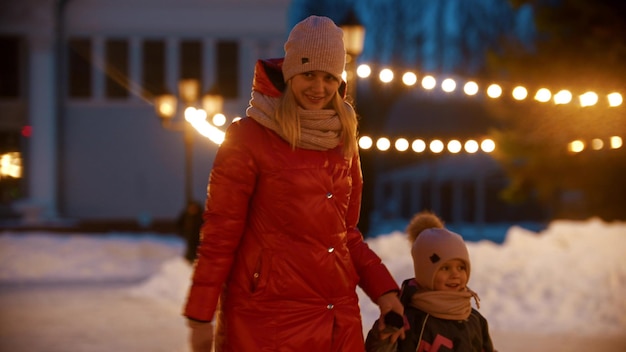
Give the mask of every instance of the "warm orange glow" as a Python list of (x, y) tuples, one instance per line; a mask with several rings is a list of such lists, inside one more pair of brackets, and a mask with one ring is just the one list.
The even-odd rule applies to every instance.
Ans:
[(577, 140), (570, 142), (568, 145), (568, 149), (570, 152), (577, 153), (581, 152), (585, 149), (585, 145), (583, 141), (579, 140)]
[(501, 96), (502, 94), (502, 88), (497, 84), (491, 84), (487, 89), (487, 95), (492, 98), (497, 98)]
[(422, 87), (425, 89), (429, 90), (433, 89), (436, 85), (436, 80), (433, 76), (429, 75), (426, 75), (428, 76), (423, 77), (421, 83)]
[(360, 55), (363, 49), (364, 42), (365, 36), (365, 27), (357, 23), (347, 23), (340, 26), (343, 32), (344, 45), (346, 49), (347, 54), (352, 56), (356, 56)]
[(402, 79), (403, 83), (408, 86), (412, 86), (416, 84), (417, 80), (417, 77), (415, 73), (411, 72), (407, 72), (403, 74)]
[(444, 149), (444, 145), (442, 141), (436, 139), (436, 140), (431, 141), (431, 142), (429, 145), (429, 149), (434, 153), (441, 153)]
[(357, 75), (362, 78), (366, 78), (370, 76), (371, 74), (371, 69), (369, 65), (365, 64), (362, 64), (358, 66), (357, 71)]
[(182, 79), (179, 83), (179, 95), (184, 103), (189, 104), (196, 102), (198, 100), (200, 89), (200, 82), (196, 79)]
[(562, 90), (560, 91), (554, 95), (553, 99), (555, 104), (566, 104), (570, 103), (572, 99), (572, 95), (570, 91), (566, 90)]
[(611, 93), (607, 96), (609, 103), (609, 105), (612, 107), (616, 107), (621, 105), (623, 101), (623, 98), (621, 94), (616, 92), (612, 93)]
[(587, 92), (579, 96), (580, 105), (583, 107), (591, 106), (595, 105), (598, 101), (598, 96), (596, 93), (592, 92)]
[(512, 92), (512, 96), (517, 100), (524, 100), (528, 96), (528, 92), (526, 88), (521, 86), (518, 86), (514, 88)]
[(392, 70), (385, 68), (387, 69), (383, 69), (379, 74), (379, 78), (382, 82), (387, 83), (391, 82), (393, 80), (394, 76), (394, 74)]
[(546, 88), (540, 88), (536, 93), (534, 99), (540, 102), (547, 102), (551, 100), (552, 94), (550, 90)]
[(495, 143), (493, 140), (489, 139), (486, 139), (482, 141), (480, 145), (481, 149), (483, 152), (490, 153), (494, 151), (495, 149)]
[(462, 144), (457, 140), (452, 140), (448, 142), (447, 147), (447, 148), (449, 152), (454, 154), (459, 153), (462, 149)]
[(22, 178), (22, 162), (21, 153), (17, 152), (10, 152), (8, 153), (0, 154), (0, 179), (8, 177), (15, 178)]
[(593, 150), (601, 150), (604, 146), (604, 142), (599, 138), (594, 138), (591, 143), (591, 146)]
[(203, 108), (207, 113), (207, 115), (211, 117), (217, 113), (221, 112), (223, 109), (223, 104), (224, 100), (223, 96), (216, 94), (206, 94), (202, 100), (202, 104)]
[(391, 144), (390, 140), (388, 138), (382, 137), (377, 140), (376, 145), (377, 149), (381, 151), (386, 151), (390, 148)]
[(449, 78), (448, 78), (443, 81), (441, 86), (443, 91), (448, 92), (448, 93), (453, 92), (456, 88), (456, 83), (453, 79)]
[(160, 95), (155, 98), (155, 108), (157, 113), (159, 117), (166, 119), (170, 119), (174, 117), (176, 113), (177, 104), (177, 100), (175, 96), (170, 94), (166, 94), (164, 95)]
[(409, 146), (409, 141), (404, 138), (400, 138), (396, 140), (395, 145), (396, 150), (403, 152), (404, 151), (408, 150)]
[(471, 82), (467, 82), (464, 86), (464, 92), (468, 95), (472, 96), (478, 93), (478, 86), (476, 82), (470, 81)]
[(218, 113), (219, 114), (215, 114), (212, 118), (212, 122), (215, 126), (219, 127), (223, 126), (226, 122), (226, 118), (224, 114)]
[(612, 136), (610, 139), (610, 145), (612, 149), (618, 149), (622, 147), (623, 143), (622, 138), (618, 136)]
[(368, 136), (363, 136), (359, 138), (358, 143), (360, 148), (365, 149), (370, 149), (373, 145), (373, 140)]
[(412, 142), (411, 147), (414, 152), (419, 153), (424, 152), (426, 148), (426, 144), (423, 140), (419, 139), (417, 139)]
[(467, 140), (464, 146), (465, 151), (471, 154), (474, 153), (476, 153), (479, 149), (479, 145), (477, 141), (473, 140)]

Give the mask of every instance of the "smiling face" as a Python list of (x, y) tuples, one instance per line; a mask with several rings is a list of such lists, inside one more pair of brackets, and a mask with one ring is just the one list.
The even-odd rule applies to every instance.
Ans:
[(434, 290), (439, 291), (465, 291), (468, 279), (467, 268), (463, 260), (458, 259), (452, 259), (443, 263), (435, 274), (433, 285)]
[(291, 89), (299, 106), (306, 110), (319, 110), (328, 108), (332, 99), (339, 89), (340, 83), (333, 75), (323, 71), (309, 71), (294, 76), (291, 80)]

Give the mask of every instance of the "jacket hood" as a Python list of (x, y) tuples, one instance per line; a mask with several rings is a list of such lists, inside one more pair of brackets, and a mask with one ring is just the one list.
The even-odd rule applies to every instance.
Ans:
[(284, 59), (282, 58), (275, 58), (273, 59), (269, 59), (257, 60), (254, 71), (254, 75), (252, 87), (252, 90), (271, 97), (280, 97), (285, 89), (286, 85), (283, 80), (282, 66)]
[[(273, 58), (271, 59), (263, 59), (257, 60), (254, 71), (254, 76), (252, 86), (252, 90), (271, 97), (280, 97), (286, 87), (283, 77), (282, 66), (285, 58)], [(342, 97), (345, 98), (346, 90), (346, 82), (341, 81), (339, 92)]]

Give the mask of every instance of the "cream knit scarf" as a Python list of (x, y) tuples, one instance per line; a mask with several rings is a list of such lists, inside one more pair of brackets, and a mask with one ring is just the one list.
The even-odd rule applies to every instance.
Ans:
[[(301, 138), (297, 145), (300, 148), (312, 150), (327, 150), (332, 149), (339, 145), (341, 130), (341, 123), (338, 116), (335, 111), (330, 109), (318, 110), (305, 110), (298, 107), (298, 113), (300, 120), (301, 134)], [(272, 116), (278, 104), (278, 98), (269, 97), (253, 90), (249, 106), (246, 111), (247, 116), (253, 119), (262, 125), (274, 131), (286, 140)]]
[(438, 318), (450, 320), (465, 320), (471, 315), (471, 299), (473, 296), (478, 308), (480, 299), (477, 294), (468, 288), (466, 292), (432, 291), (419, 291), (412, 296), (411, 305), (429, 314)]

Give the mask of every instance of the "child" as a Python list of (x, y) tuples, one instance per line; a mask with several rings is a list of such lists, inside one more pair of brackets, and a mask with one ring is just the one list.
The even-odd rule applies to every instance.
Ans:
[(461, 236), (444, 228), (443, 223), (437, 216), (429, 212), (422, 212), (415, 215), (406, 230), (412, 245), (411, 252), (414, 264), (415, 278), (405, 280), (402, 285), (401, 300), (405, 308), (405, 339), (392, 342), (387, 332), (379, 330), (378, 320), (369, 332), (366, 341), (366, 352), (443, 351), (463, 351), (490, 352), (494, 351), (488, 328), (487, 320), (475, 309), (471, 307), (471, 297), (475, 299), (477, 306), (479, 301), (477, 295), (467, 287), (470, 273), (470, 262), (468, 250)]

